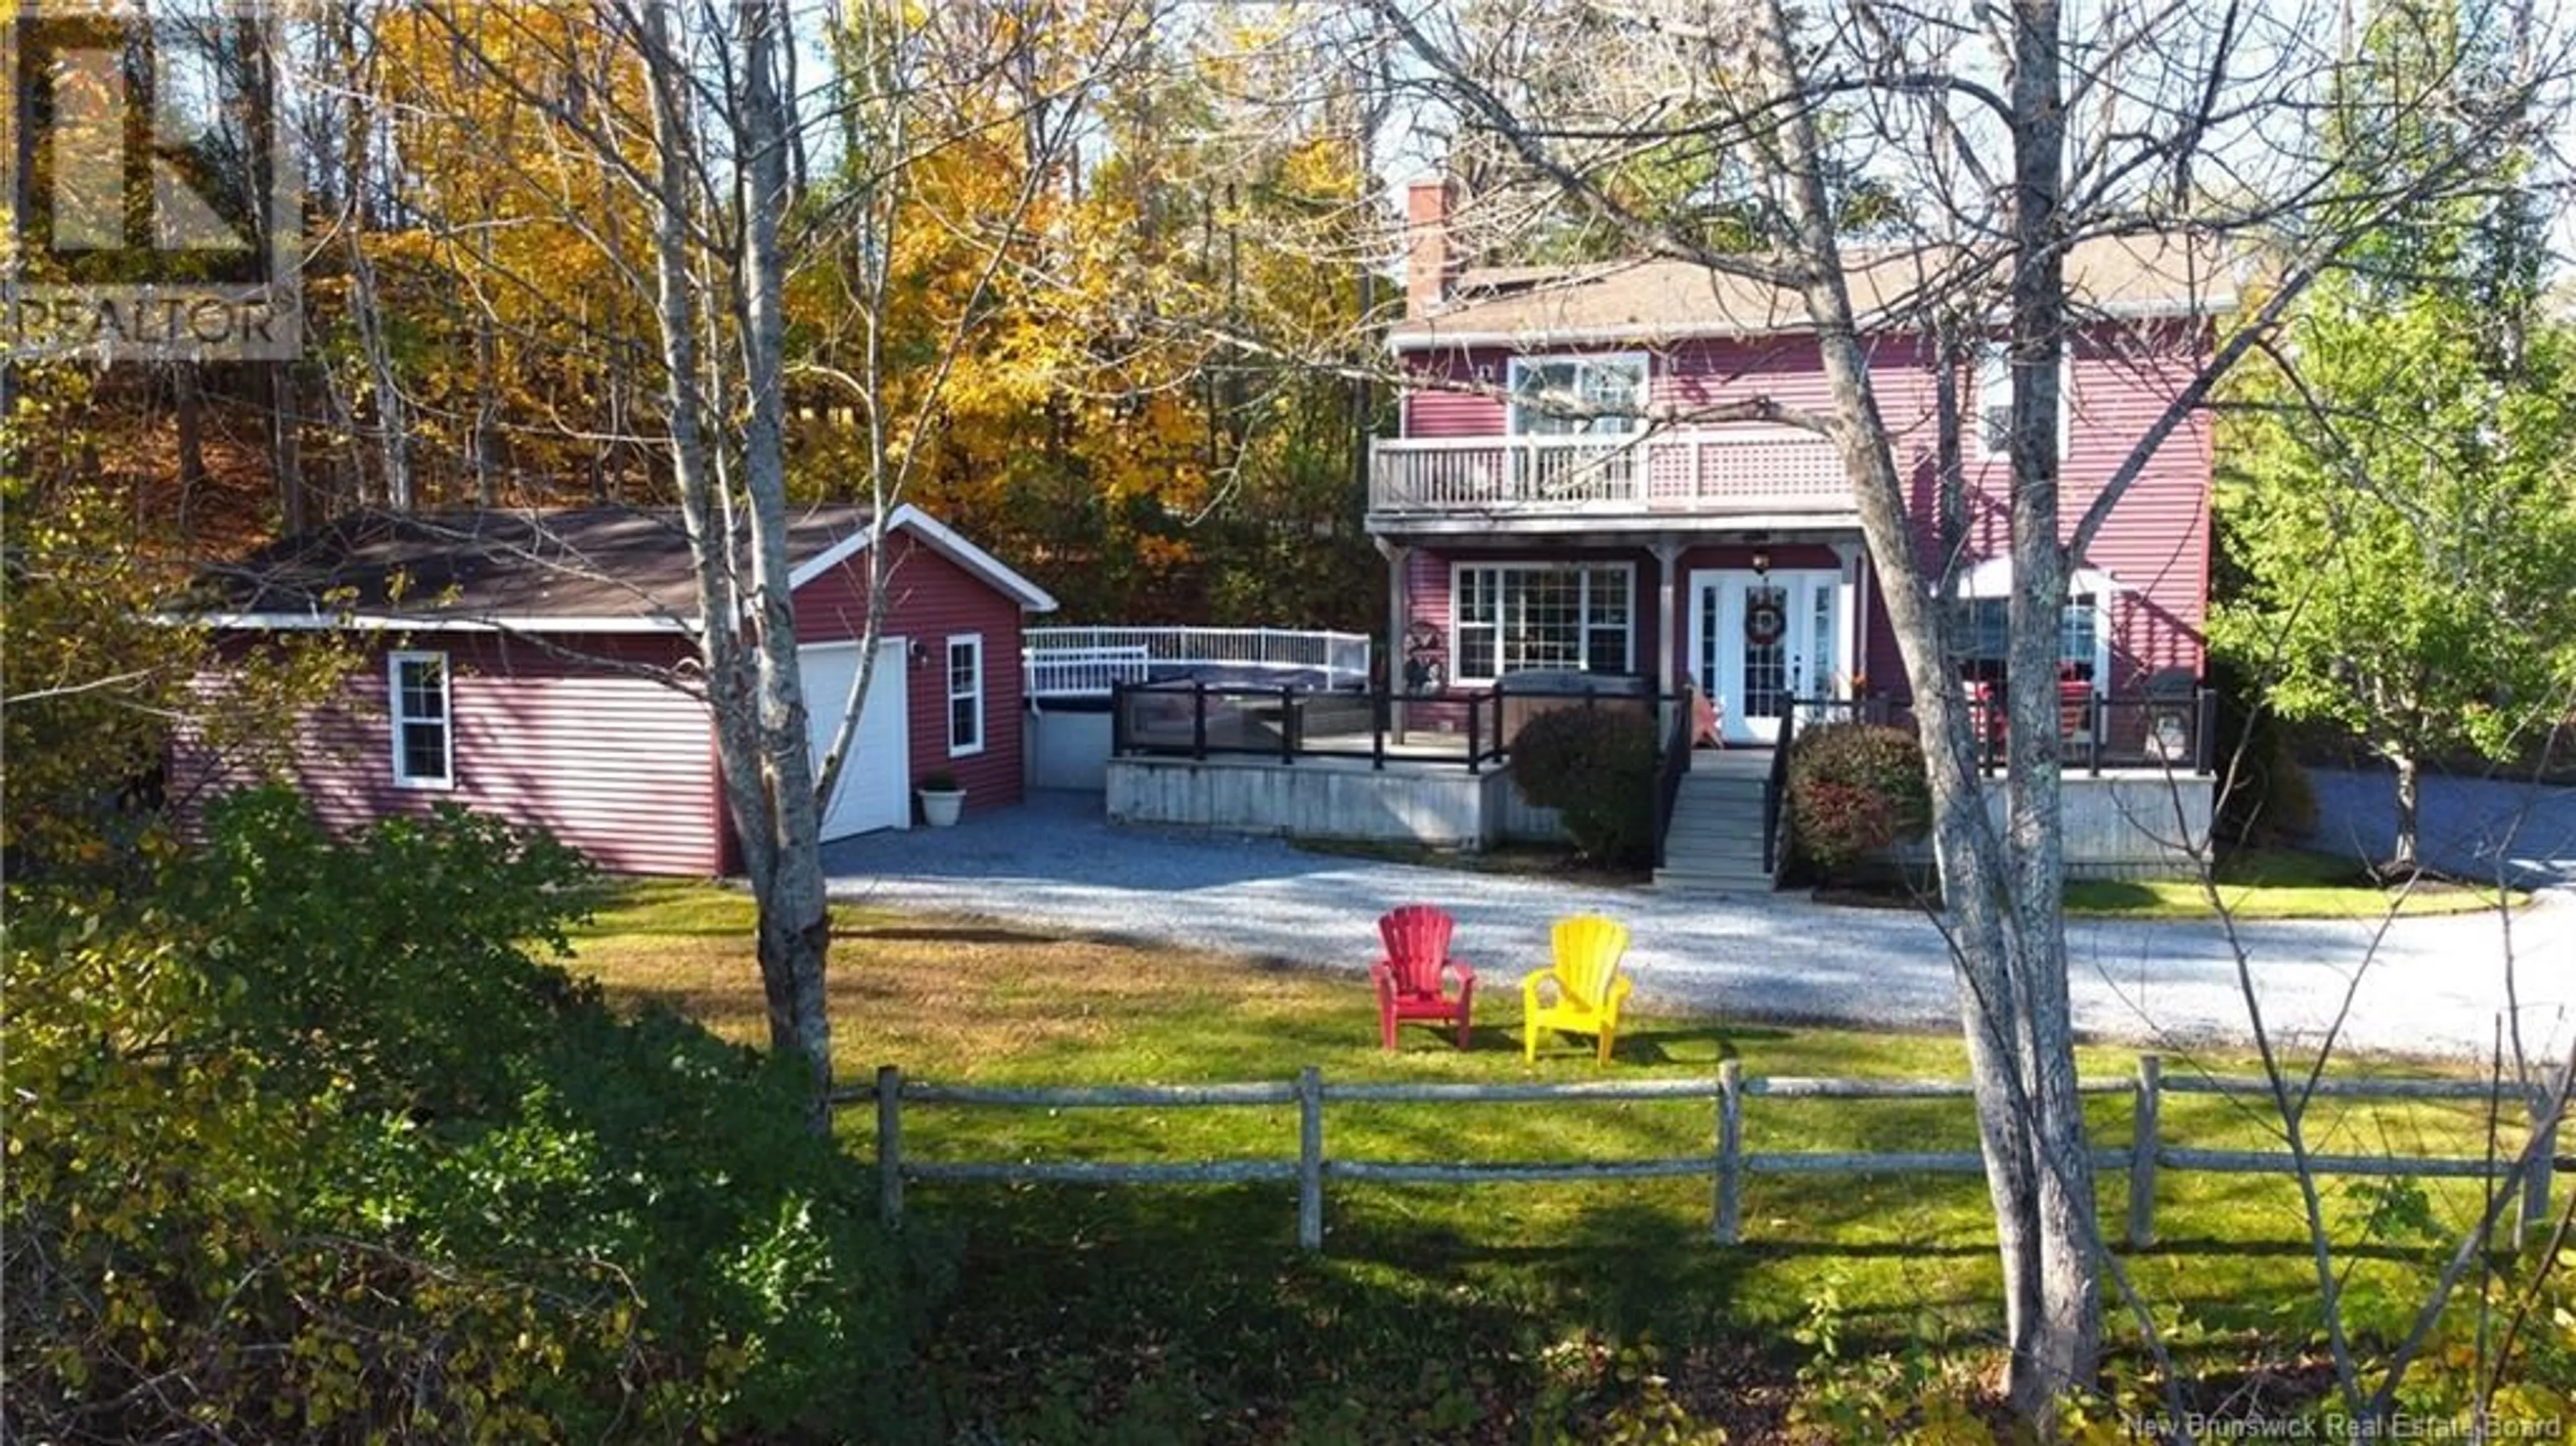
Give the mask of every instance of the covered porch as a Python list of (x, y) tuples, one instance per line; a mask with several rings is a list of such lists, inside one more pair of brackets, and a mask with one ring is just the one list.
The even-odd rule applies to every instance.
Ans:
[(1780, 720), (1794, 698), (1851, 699), (1864, 694), (1874, 662), (1894, 663), (1856, 519), (1787, 516), (1681, 520), (1661, 528), (1551, 532), (1431, 529), (1379, 535), (1378, 545), (1388, 564), (1389, 684), (1402, 694), (1394, 724), (1400, 737), (1461, 727), (1446, 698), (1529, 672), (1623, 676), (1662, 697), (1692, 689), (1711, 701), (1727, 745), (1765, 748), (1778, 740)]

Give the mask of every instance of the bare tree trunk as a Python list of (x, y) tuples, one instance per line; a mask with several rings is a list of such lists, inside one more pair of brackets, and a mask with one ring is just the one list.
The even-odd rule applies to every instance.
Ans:
[(743, 88), (740, 122), (747, 178), (742, 229), (743, 363), (749, 406), (744, 429), (742, 470), (750, 530), (752, 601), (758, 650), (759, 726), (771, 790), (768, 806), (777, 844), (772, 853), (773, 875), (761, 897), (759, 946), (773, 1048), (802, 1052), (810, 1069), (810, 1126), (828, 1134), (832, 1065), (825, 973), (830, 934), (819, 848), (819, 805), (813, 776), (807, 711), (801, 689), (789, 578), (784, 441), (785, 264), (779, 230), (790, 199), (787, 106), (779, 88), (781, 55), (788, 46), (778, 8), (755, 4), (739, 10)]
[[(1849, 476), (1916, 706), (1933, 798), (1933, 840), (1959, 979), (1961, 1009), (2004, 1279), (2010, 1398), (2024, 1419), (2043, 1422), (2055, 1396), (2089, 1381), (2099, 1347), (2099, 1292), (2089, 1268), (2092, 1233), (2072, 1212), (2091, 1209), (2089, 1156), (2076, 1177), (2065, 1174), (2067, 1125), (2081, 1141), (2081, 1113), (2051, 1127), (2048, 1100), (2075, 1102), (2062, 936), (2051, 913), (2011, 906), (2016, 884), (2056, 859), (2054, 786), (2014, 794), (2014, 842), (2031, 846), (2009, 853), (1987, 821), (1965, 689), (1949, 665), (1949, 627), (1917, 551), (1903, 486), (1888, 447), (1843, 270), (1820, 144), (1808, 111), (1784, 106), (1789, 117), (1771, 138), (1825, 375), (1837, 400), (1831, 432)], [(1788, 15), (1774, 0), (1756, 34), (1757, 61), (1786, 95), (1797, 88)], [(2050, 702), (2041, 738), (2025, 743), (2053, 761), (2055, 605), (2031, 646), (2048, 654), (2028, 686), (2046, 688)], [(2039, 331), (2051, 358), (2051, 390), (2017, 398), (2017, 409), (2053, 406), (2056, 312)], [(2016, 309), (2057, 274), (2053, 266), (2016, 284)], [(2053, 411), (2038, 460), (2043, 475), (2054, 477)], [(2021, 593), (2062, 575), (2062, 564), (2043, 560), (2040, 581), (2021, 580)], [(2053, 486), (2040, 501), (2049, 516), (2048, 559), (2056, 557)], [(2054, 203), (2054, 161), (2049, 168), (2041, 206)]]
[(2411, 750), (2395, 754), (2396, 780), (2395, 786), (2396, 826), (2393, 857), (2389, 862), (2389, 871), (2398, 875), (2412, 874), (2419, 866), (2420, 760)]
[(823, 973), (829, 938), (818, 852), (818, 830), (788, 588), (780, 385), (783, 349), (778, 208), (784, 204), (781, 109), (766, 76), (773, 61), (765, 7), (745, 7), (742, 63), (751, 78), (737, 121), (746, 165), (742, 245), (732, 261), (741, 291), (746, 383), (755, 387), (746, 423), (742, 475), (748, 536), (737, 536), (735, 508), (709, 451), (711, 411), (705, 400), (699, 279), (691, 274), (689, 194), (694, 133), (692, 77), (672, 44), (666, 6), (652, 0), (640, 8), (640, 38), (654, 97), (656, 305), (667, 377), (674, 471), (691, 540), (702, 614), (701, 644), (728, 803), (757, 908), (756, 940), (773, 1048), (803, 1054), (809, 1066), (808, 1126), (827, 1132), (830, 1046)]
[(2031, 1357), (2016, 1354), (2007, 1383), (2013, 1407), (2025, 1420), (2048, 1421), (2058, 1397), (2093, 1385), (2100, 1359), (2101, 1285), (2095, 1252), (2094, 1177), (2076, 1086), (2064, 929), (2057, 660), (2066, 589), (2059, 520), (2060, 363), (2067, 346), (2061, 197), (2065, 142), (2059, 0), (2019, 0), (2015, 13), (2011, 102), (2015, 169), (2012, 220), (2015, 244), (2011, 288), (2013, 382), (2010, 523), (2015, 585), (2011, 596), (2008, 692), (2013, 738), (2007, 787), (2009, 853), (2014, 867), (2011, 931), (2021, 983), (2022, 1087), (2038, 1170), (2036, 1204), (2041, 1321), (2030, 1339)]
[(179, 496), (178, 509), (181, 532), (185, 535), (199, 493), (207, 479), (203, 442), (203, 399), (200, 366), (194, 362), (177, 362), (171, 368), (174, 405)]
[[(475, 483), (476, 506), (487, 509), (497, 506), (498, 476), (501, 467), (500, 442), (499, 356), (496, 320), (490, 307), (477, 307), (474, 323), (474, 358), (476, 377), (476, 404), (471, 441), (471, 462)], [(491, 241), (494, 219), (487, 215), (476, 231), (478, 258), (487, 273), (491, 268)]]
[(346, 194), (340, 221), (349, 265), (348, 306), (355, 328), (373, 406), (383, 503), (395, 511), (409, 511), (416, 505), (408, 444), (408, 414), (398, 385), (372, 262), (363, 243), (367, 224), (367, 170), (372, 152), (367, 81), (359, 61), (356, 28), (353, 22), (337, 29), (336, 80), (346, 93), (341, 102), (348, 107), (344, 129)]
[(300, 451), (300, 390), (293, 363), (282, 362), (271, 365), (265, 371), (268, 394), (272, 469), (279, 502), (282, 528), (289, 537), (304, 532), (310, 524)]

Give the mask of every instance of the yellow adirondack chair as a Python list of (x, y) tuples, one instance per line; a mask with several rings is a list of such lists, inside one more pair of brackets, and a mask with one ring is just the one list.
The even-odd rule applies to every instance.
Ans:
[[(1620, 964), (1631, 938), (1627, 927), (1606, 917), (1586, 915), (1563, 918), (1554, 924), (1552, 934), (1554, 966), (1528, 974), (1523, 983), (1525, 1061), (1534, 1063), (1540, 1029), (1598, 1034), (1598, 1059), (1606, 1064), (1612, 1053), (1620, 1006), (1632, 989), (1632, 981), (1620, 973)], [(1552, 983), (1553, 1000), (1542, 1003), (1542, 991)]]

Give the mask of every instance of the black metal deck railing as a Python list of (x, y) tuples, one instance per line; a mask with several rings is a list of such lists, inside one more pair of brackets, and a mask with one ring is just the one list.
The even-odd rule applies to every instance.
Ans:
[(1259, 758), (1290, 764), (1309, 759), (1363, 760), (1381, 771), (1391, 760), (1417, 766), (1458, 766), (1471, 773), (1508, 763), (1513, 743), (1530, 718), (1565, 708), (1634, 714), (1654, 725), (1659, 753), (1669, 755), (1677, 738), (1686, 746), (1691, 695), (1508, 687), (1431, 693), (1216, 686), (1189, 681), (1115, 685), (1111, 695), (1111, 749), (1114, 757)]

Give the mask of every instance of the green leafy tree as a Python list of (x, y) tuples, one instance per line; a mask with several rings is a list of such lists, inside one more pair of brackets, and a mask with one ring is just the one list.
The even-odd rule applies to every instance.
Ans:
[(2212, 643), (2269, 681), (2268, 699), (2283, 715), (2346, 726), (2395, 767), (2398, 817), (2394, 867), (2417, 865), (2418, 771), (2424, 759), (2468, 750), (2501, 761), (2564, 715), (2576, 675), (2576, 441), (2576, 341), (2563, 326), (2532, 325), (2501, 347), (2472, 284), (2417, 285), (2392, 294), (2357, 277), (2321, 286), (2290, 340), (2293, 367), (2250, 379), (2241, 399), (2254, 407), (2234, 430), (2221, 505), (2224, 543), (2244, 582), (2214, 613)]
[(2544, 236), (2532, 184), (2540, 162), (2528, 142), (2471, 147), (2460, 114), (2434, 106), (2387, 118), (2373, 100), (2440, 76), (2468, 94), (2507, 95), (2519, 64), (2511, 34), (2473, 26), (2455, 6), (2387, 0), (2371, 9), (2352, 64), (2337, 78), (2323, 135), (2357, 195), (2416, 190), (2425, 156), (2478, 155), (2460, 187), (2384, 213), (2347, 251), (2343, 268), (2311, 288), (2264, 369), (2242, 374), (2222, 449), (2222, 539), (2238, 585), (2211, 618), (2212, 645), (2260, 678), (2281, 715), (2345, 726), (2395, 767), (2398, 826), (2392, 870), (2417, 867), (2419, 770), (2425, 758), (2471, 752), (2501, 761), (2566, 714), (2576, 673), (2576, 398), (2576, 337), (2542, 307)]

